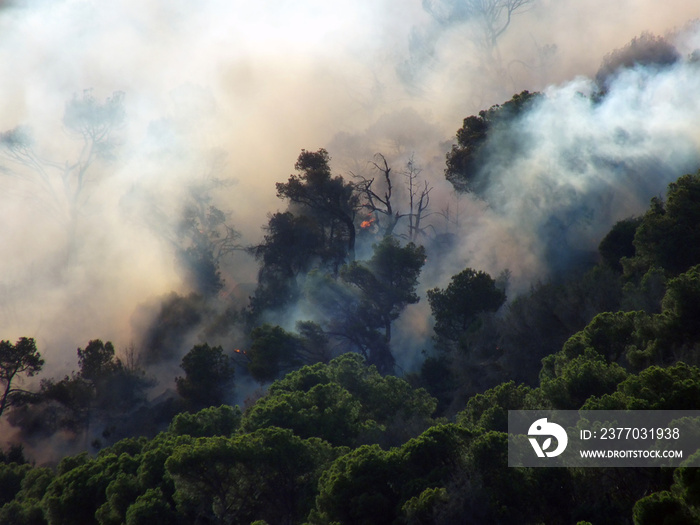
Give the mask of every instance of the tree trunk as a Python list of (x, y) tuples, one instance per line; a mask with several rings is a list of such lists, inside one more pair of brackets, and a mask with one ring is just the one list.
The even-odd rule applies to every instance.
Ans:
[(0, 402), (0, 418), (2, 415), (7, 405), (8, 401), (9, 394), (11, 389), (11, 378), (7, 378), (7, 384), (2, 398)]

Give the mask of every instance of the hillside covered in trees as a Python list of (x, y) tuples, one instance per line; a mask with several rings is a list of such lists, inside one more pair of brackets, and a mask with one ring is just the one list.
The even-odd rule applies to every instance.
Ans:
[[(251, 523), (257, 519), (272, 523), (454, 523), (466, 520), (481, 523), (627, 523), (696, 523), (698, 518), (696, 469), (535, 469), (506, 467), (506, 422), (508, 409), (696, 409), (700, 404), (700, 374), (696, 355), (700, 340), (696, 321), (700, 312), (700, 256), (692, 239), (700, 233), (700, 174), (689, 174), (671, 184), (665, 199), (654, 199), (644, 216), (618, 222), (600, 244), (600, 262), (575, 281), (540, 285), (513, 303), (502, 318), (494, 314), (505, 298), (489, 275), (468, 269), (455, 276), (445, 288), (430, 290), (438, 350), (417, 373), (403, 378), (382, 374), (358, 352), (300, 367), (272, 383), (265, 395), (242, 410), (226, 405), (199, 408), (217, 401), (214, 386), (228, 380), (221, 352), (204, 345), (194, 348), (182, 362), (187, 376), (178, 380), (178, 391), (190, 405), (155, 436), (125, 438), (91, 456), (87, 453), (64, 458), (55, 468), (31, 466), (16, 449), (5, 454), (0, 470), (3, 498), (0, 519), (3, 523)], [(82, 370), (66, 382), (80, 382), (94, 394), (94, 411), (99, 407), (102, 382), (129, 376), (109, 347), (93, 342), (80, 353)], [(289, 351), (310, 346), (311, 335), (304, 338), (266, 325), (256, 338), (276, 352), (266, 362), (279, 354), (290, 365)], [(529, 351), (507, 330), (524, 311), (548, 321), (529, 325)], [(200, 378), (189, 367), (201, 354), (219, 375)], [(478, 377), (485, 391), (469, 397), (465, 391)], [(207, 381), (207, 399), (195, 396), (199, 381)], [(15, 351), (28, 345), (25, 339), (14, 345)], [(13, 355), (6, 342), (3, 356)], [(43, 391), (59, 388), (52, 382)]]
[[(700, 524), (700, 479), (695, 468), (516, 468), (507, 466), (507, 410), (695, 410), (700, 408), (700, 152), (693, 126), (693, 89), (700, 88), (698, 52), (689, 53), (675, 40), (643, 34), (605, 58), (595, 77), (540, 91), (519, 91), (509, 99), (464, 118), (453, 139), (438, 147), (391, 136), (383, 151), (368, 151), (358, 137), (340, 133), (324, 147), (300, 150), (291, 173), (265, 188), (276, 201), (252, 236), (234, 206), (260, 206), (257, 196), (234, 188), (240, 182), (223, 176), (226, 156), (213, 150), (204, 164), (194, 153), (199, 120), (153, 119), (136, 149), (129, 141), (128, 91), (101, 98), (88, 90), (63, 102), (62, 141), (58, 146), (22, 124), (0, 133), (0, 176), (39, 201), (51, 246), (46, 276), (26, 271), (32, 282), (19, 292), (1, 282), (1, 292), (55, 301), (47, 281), (82, 288), (61, 307), (67, 328), (96, 318), (96, 332), (115, 311), (128, 311), (129, 341), (88, 338), (61, 364), (55, 338), (47, 349), (33, 333), (0, 341), (0, 430), (7, 439), (0, 448), (0, 523), (23, 525), (92, 524), (502, 524)], [(92, 222), (108, 224), (93, 202), (115, 204), (120, 217), (160, 245), (174, 278), (134, 305), (129, 294), (102, 295), (103, 281), (113, 277), (116, 237), (83, 243)], [(422, 2), (432, 31), (413, 31), (409, 58), (397, 70), (407, 92), (420, 91), (420, 76), (436, 65), (441, 33), (473, 19), (475, 3)], [(506, 86), (509, 70), (498, 45), (513, 16), (533, 7), (530, 1), (515, 0), (483, 21), (471, 44), (481, 50), (477, 70)], [(144, 258), (125, 259), (145, 282), (160, 279), (156, 257), (136, 241)], [(177, 170), (180, 164), (199, 173), (168, 189), (147, 176), (151, 169)], [(196, 114), (216, 114), (196, 87)], [(137, 164), (139, 173), (123, 188), (114, 179)], [(129, 150), (129, 160), (111, 172), (121, 149)], [(542, 70), (552, 48), (538, 48)], [(390, 135), (404, 132), (394, 121)]]
[[(0, 522), (17, 524), (62, 523), (341, 523), (628, 523), (695, 523), (700, 517), (696, 469), (535, 469), (506, 467), (506, 422), (508, 409), (694, 409), (700, 406), (700, 369), (698, 365), (700, 290), (700, 174), (685, 174), (669, 185), (665, 198), (653, 198), (645, 214), (617, 222), (600, 243), (597, 264), (553, 282), (539, 283), (507, 304), (503, 283), (484, 272), (467, 268), (426, 294), (433, 315), (435, 348), (416, 373), (394, 376), (390, 326), (416, 298), (414, 290), (427, 254), (425, 249), (388, 231), (365, 261), (351, 256), (358, 235), (357, 212), (370, 204), (367, 183), (358, 187), (330, 174), (325, 151), (301, 153), (296, 174), (277, 186), (279, 196), (290, 200), (290, 211), (271, 216), (264, 242), (252, 250), (261, 264), (259, 283), (250, 308), (233, 316), (242, 327), (251, 327), (249, 349), (229, 354), (205, 343), (196, 346), (181, 360), (183, 375), (175, 380), (179, 397), (157, 405), (143, 397), (150, 379), (136, 365), (119, 360), (111, 343), (94, 340), (78, 352), (80, 370), (61, 380), (44, 379), (38, 392), (11, 388), (18, 374), (38, 374), (44, 362), (32, 339), (2, 343), (2, 379), (7, 388), (1, 403), (11, 422), (30, 432), (70, 431), (88, 436), (90, 427), (99, 425), (106, 441), (140, 403), (135, 419), (171, 418), (166, 430), (123, 438), (91, 455), (87, 452), (63, 458), (56, 466), (31, 465), (16, 446), (2, 456)], [(322, 323), (300, 322), (295, 333), (272, 324), (275, 313), (300, 300), (323, 308), (328, 316)], [(257, 399), (250, 399), (243, 409), (221, 403), (240, 372), (273, 384)], [(192, 309), (206, 294), (197, 299), (179, 297)], [(469, 146), (459, 143), (447, 157), (453, 157)], [(205, 282), (216, 282), (215, 270)]]

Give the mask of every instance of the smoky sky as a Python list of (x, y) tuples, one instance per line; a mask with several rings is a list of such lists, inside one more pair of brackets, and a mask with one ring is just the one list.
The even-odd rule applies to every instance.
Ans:
[[(668, 181), (696, 168), (698, 139), (697, 70), (687, 61), (657, 76), (636, 69), (618, 78), (606, 102), (594, 107), (575, 94), (591, 92), (590, 82), (606, 54), (645, 31), (661, 34), (673, 32), (680, 53), (686, 57), (699, 44), (697, 33), (682, 28), (700, 14), (700, 7), (687, 2), (541, 0), (514, 18), (498, 45), (504, 67), (493, 71), (474, 48), (468, 24), (458, 23), (439, 28), (418, 0), (272, 2), (158, 0), (111, 2), (35, 0), (3, 3), (0, 8), (0, 132), (23, 126), (30, 130), (36, 154), (53, 165), (60, 186), (60, 168), (80, 156), (80, 142), (68, 132), (62, 120), (67, 101), (88, 91), (98, 102), (123, 91), (126, 119), (115, 135), (115, 157), (92, 163), (76, 225), (77, 245), (66, 255), (66, 225), (43, 204), (46, 199), (31, 169), (19, 173), (7, 158), (0, 159), (0, 245), (0, 338), (14, 340), (21, 336), (36, 337), (50, 373), (66, 373), (76, 367), (75, 349), (94, 337), (113, 341), (118, 349), (130, 343), (140, 306), (171, 292), (189, 293), (171, 242), (177, 220), (194, 189), (221, 180), (209, 196), (250, 245), (260, 240), (267, 215), (285, 207), (275, 196), (274, 184), (287, 178), (301, 149), (328, 148), (337, 174), (368, 173), (367, 163), (378, 150), (399, 166), (412, 154), (433, 186), (434, 229), (457, 235), (455, 252), (425, 273), (423, 287), (443, 285), (466, 265), (496, 273), (508, 268), (520, 290), (553, 268), (544, 260), (563, 256), (549, 251), (546, 239), (560, 239), (562, 245), (592, 249), (614, 221), (642, 211), (651, 196), (662, 193)], [(508, 98), (523, 89), (544, 91), (547, 99), (519, 123), (519, 134), (530, 146), (525, 156), (503, 160), (494, 141), (492, 161), (485, 167), (494, 183), (488, 202), (453, 194), (443, 177), (444, 157), (463, 118)], [(228, 288), (251, 286), (256, 276), (255, 262), (239, 253), (222, 267)]]

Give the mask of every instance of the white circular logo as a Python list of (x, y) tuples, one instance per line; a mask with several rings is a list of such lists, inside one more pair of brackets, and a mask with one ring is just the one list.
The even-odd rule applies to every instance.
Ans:
[[(565, 449), (568, 443), (568, 437), (564, 428), (557, 424), (547, 421), (547, 417), (535, 421), (530, 427), (528, 431), (528, 436), (548, 436), (541, 445), (536, 437), (529, 437), (530, 442), (538, 457), (555, 457), (560, 455)], [(557, 442), (557, 446), (554, 450), (548, 451), (552, 444), (552, 437), (556, 438)]]

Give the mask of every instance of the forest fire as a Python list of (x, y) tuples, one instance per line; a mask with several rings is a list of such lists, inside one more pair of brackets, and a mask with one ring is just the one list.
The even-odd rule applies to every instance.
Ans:
[[(692, 523), (700, 519), (700, 443), (692, 436), (700, 411), (700, 330), (700, 168), (700, 2), (601, 2), (517, 0), (397, 0), (293, 3), (204, 0), (191, 7), (162, 0), (114, 2), (0, 0), (0, 244), (12, 255), (0, 258), (0, 523), (410, 523), (636, 523)], [(587, 416), (597, 411), (611, 421), (627, 411), (640, 415), (639, 433), (601, 442), (604, 423)], [(555, 434), (531, 432), (530, 410), (557, 417), (570, 411)], [(560, 463), (549, 445), (569, 433)], [(650, 464), (619, 464), (631, 458), (659, 460)], [(525, 411), (515, 425), (502, 416)], [(653, 418), (655, 435), (642, 440)]]
[(366, 229), (371, 227), (376, 221), (376, 217), (371, 217), (367, 220), (365, 220), (361, 222), (360, 226), (362, 229)]
[(240, 365), (247, 366), (246, 363), (251, 361), (251, 357), (247, 351), (236, 348), (233, 352), (232, 359)]

